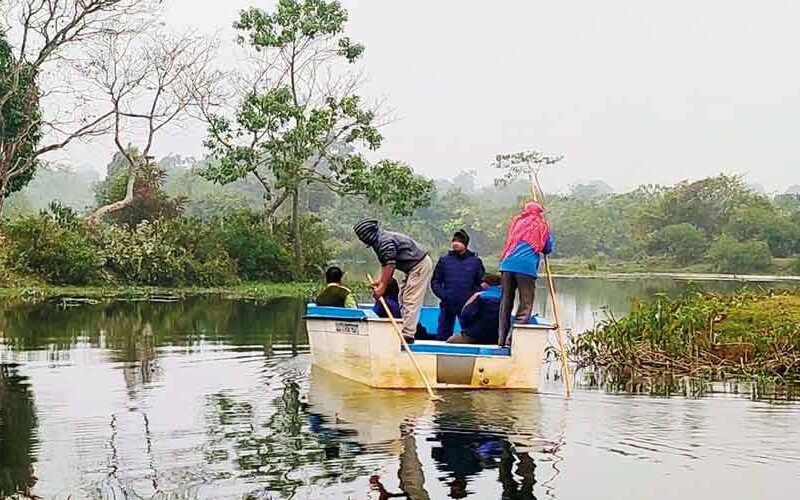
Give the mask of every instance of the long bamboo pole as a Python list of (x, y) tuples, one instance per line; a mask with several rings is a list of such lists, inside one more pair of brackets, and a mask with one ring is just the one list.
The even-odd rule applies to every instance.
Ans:
[[(410, 358), (415, 368), (423, 382), (429, 394), (430, 400), (441, 400), (441, 398), (435, 394), (424, 372), (419, 365), (403, 335), (401, 329), (388, 306), (383, 296), (377, 298), (384, 308), (396, 334), (397, 334), (404, 349)], [(370, 284), (374, 282), (371, 275), (366, 274)]]
[[(562, 373), (565, 383), (566, 395), (568, 399), (571, 395), (572, 387), (571, 375), (568, 364), (568, 358), (565, 339), (560, 319), (559, 310), (556, 299), (556, 294), (555, 287), (549, 260), (547, 255), (543, 255), (544, 262), (549, 292), (559, 344)], [(544, 194), (539, 183), (538, 177), (535, 173), (531, 179), (531, 190), (534, 201), (544, 204)]]

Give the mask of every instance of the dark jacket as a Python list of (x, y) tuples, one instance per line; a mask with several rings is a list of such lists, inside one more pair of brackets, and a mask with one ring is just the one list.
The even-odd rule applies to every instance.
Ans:
[(359, 239), (366, 245), (372, 248), (382, 266), (395, 266), (397, 270), (407, 274), (428, 255), (427, 251), (418, 243), (407, 235), (381, 230), (376, 219), (363, 219), (354, 225), (354, 231)]
[[(401, 319), (402, 317), (399, 301), (397, 297), (391, 297), (385, 296), (384, 299), (393, 317), (397, 319)], [(388, 314), (380, 301), (376, 300), (373, 309), (377, 316), (381, 318), (388, 318)]]
[(496, 344), (498, 340), (499, 318), (500, 305), (502, 292), (500, 286), (495, 286), (487, 289), (477, 294), (477, 297), (464, 306), (459, 317), (463, 333), (483, 344)]
[(481, 259), (474, 253), (468, 250), (462, 255), (452, 251), (439, 259), (433, 273), (432, 284), (433, 293), (441, 300), (443, 307), (457, 311), (461, 309), (472, 294), (479, 290), (485, 274), (484, 266)]

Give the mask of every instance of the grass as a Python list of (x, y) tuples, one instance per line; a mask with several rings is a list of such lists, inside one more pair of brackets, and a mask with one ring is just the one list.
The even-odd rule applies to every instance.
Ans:
[(780, 384), (795, 384), (800, 382), (800, 292), (743, 292), (730, 295), (721, 295), (704, 292), (689, 292), (682, 297), (672, 298), (662, 295), (649, 302), (635, 304), (631, 313), (622, 319), (610, 316), (595, 329), (577, 338), (573, 352), (580, 366), (598, 367), (608, 371), (616, 382), (628, 382), (635, 378), (658, 379), (666, 373), (674, 377), (687, 376), (710, 380), (743, 379), (762, 381), (767, 380)]
[(294, 283), (247, 283), (226, 287), (174, 287), (118, 286), (95, 287), (57, 286), (34, 284), (23, 286), (0, 288), (0, 299), (11, 300), (39, 301), (57, 298), (118, 299), (138, 299), (211, 295), (221, 296), (232, 298), (266, 300), (279, 297), (309, 298), (315, 294), (320, 285), (316, 283), (302, 282)]

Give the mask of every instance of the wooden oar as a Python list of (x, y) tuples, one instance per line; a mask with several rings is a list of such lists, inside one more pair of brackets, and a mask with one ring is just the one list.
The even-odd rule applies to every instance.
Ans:
[[(548, 256), (543, 254), (544, 261), (550, 297), (558, 336), (562, 369), (562, 373), (565, 382), (566, 396), (571, 397), (572, 387), (571, 376), (568, 365), (568, 360), (565, 340), (559, 315), (559, 310), (557, 305), (555, 288)], [(538, 176), (534, 174), (531, 180), (531, 188), (534, 201), (544, 204), (544, 195), (538, 180)]]
[[(411, 360), (415, 368), (422, 380), (429, 394), (431, 400), (443, 400), (435, 394), (424, 372), (419, 365), (403, 335), (400, 327), (388, 306), (383, 296), (377, 298), (386, 312), (395, 332), (399, 338), (401, 343)], [(371, 274), (366, 274), (370, 284), (374, 282)]]

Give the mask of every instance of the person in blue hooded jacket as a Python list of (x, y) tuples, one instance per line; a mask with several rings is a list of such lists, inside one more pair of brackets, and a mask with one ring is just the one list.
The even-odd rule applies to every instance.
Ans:
[(451, 343), (476, 344), (492, 345), (498, 343), (499, 315), (502, 293), (500, 276), (493, 274), (487, 274), (484, 280), (484, 290), (474, 293), (464, 306), (459, 317), (461, 325), (461, 334), (450, 337), (446, 342)]
[(455, 232), (452, 239), (452, 250), (440, 258), (433, 272), (432, 285), (433, 292), (440, 300), (440, 311), (437, 332), (437, 339), (445, 341), (453, 335), (456, 319), (467, 301), (476, 291), (480, 290), (485, 273), (485, 269), (482, 260), (473, 252), (468, 249), (470, 239), (468, 233), (463, 229)]

